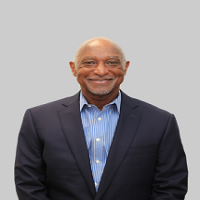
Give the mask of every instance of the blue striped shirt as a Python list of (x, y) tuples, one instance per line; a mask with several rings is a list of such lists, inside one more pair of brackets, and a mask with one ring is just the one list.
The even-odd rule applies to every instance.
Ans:
[(107, 158), (112, 141), (118, 120), (120, 112), (121, 100), (121, 95), (120, 91), (117, 98), (110, 103), (104, 106), (101, 112), (95, 105), (88, 104), (81, 91), (80, 96), (80, 111), (87, 147), (89, 154), (90, 161), (93, 178), (96, 190), (97, 192), (100, 182), (101, 178)]

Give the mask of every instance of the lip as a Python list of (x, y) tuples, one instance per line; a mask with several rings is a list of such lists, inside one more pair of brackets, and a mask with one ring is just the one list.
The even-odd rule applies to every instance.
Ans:
[(105, 84), (113, 80), (113, 79), (97, 80), (89, 79), (90, 82), (97, 84)]

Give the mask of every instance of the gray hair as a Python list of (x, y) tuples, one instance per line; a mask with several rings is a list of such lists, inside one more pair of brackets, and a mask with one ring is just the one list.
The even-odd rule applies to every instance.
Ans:
[(124, 52), (120, 46), (115, 42), (107, 38), (103, 37), (96, 37), (91, 39), (90, 39), (81, 44), (77, 50), (76, 55), (75, 53), (74, 59), (75, 67), (77, 66), (78, 62), (78, 58), (80, 54), (80, 52), (82, 49), (83, 48), (89, 43), (96, 40), (102, 40), (107, 41), (114, 45), (119, 51), (122, 55), (122, 67), (125, 68), (126, 64), (126, 60)]

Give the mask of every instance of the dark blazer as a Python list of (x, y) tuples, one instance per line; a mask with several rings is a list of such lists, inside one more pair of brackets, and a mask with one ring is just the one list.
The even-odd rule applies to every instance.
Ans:
[(96, 193), (89, 160), (88, 151), (86, 146), (80, 114), (79, 103), (79, 93), (73, 96), (27, 110), (25, 114), (19, 135), (15, 167), (15, 176), (16, 188), (19, 200), (127, 200), (183, 200), (187, 190), (187, 168), (185, 154), (181, 142), (178, 127), (174, 115), (151, 105), (136, 99), (132, 98), (122, 92), (121, 111), (113, 140), (101, 180), (98, 192)]

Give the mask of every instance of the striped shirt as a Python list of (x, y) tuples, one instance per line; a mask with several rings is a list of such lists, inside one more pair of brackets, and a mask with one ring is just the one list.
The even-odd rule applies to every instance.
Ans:
[(97, 192), (100, 182), (101, 178), (107, 158), (112, 141), (118, 120), (120, 112), (121, 100), (121, 95), (120, 90), (118, 97), (110, 103), (104, 106), (101, 112), (95, 105), (88, 104), (81, 91), (80, 96), (80, 110), (83, 128), (85, 136), (87, 147), (89, 154), (90, 161), (93, 178), (96, 190)]

